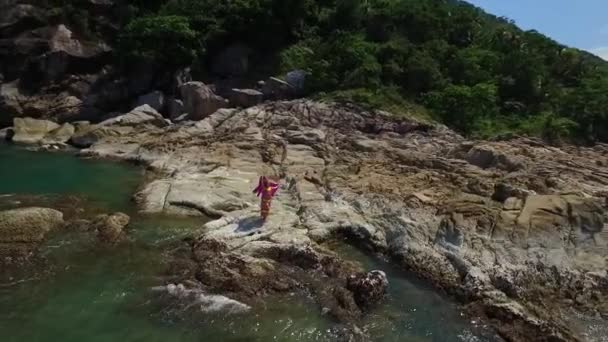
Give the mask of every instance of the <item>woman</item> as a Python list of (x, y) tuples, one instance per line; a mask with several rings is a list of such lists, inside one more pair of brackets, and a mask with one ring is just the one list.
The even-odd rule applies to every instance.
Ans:
[(261, 217), (264, 222), (268, 216), (270, 209), (272, 197), (276, 194), (280, 184), (271, 181), (265, 176), (261, 176), (259, 180), (258, 186), (252, 191), (257, 194), (257, 198), (261, 196)]

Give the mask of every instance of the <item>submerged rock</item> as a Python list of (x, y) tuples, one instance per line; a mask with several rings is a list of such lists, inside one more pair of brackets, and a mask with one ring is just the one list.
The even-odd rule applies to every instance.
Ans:
[(250, 306), (224, 296), (208, 294), (199, 289), (188, 289), (182, 284), (169, 284), (166, 286), (162, 286), (153, 288), (154, 291), (161, 292), (165, 292), (174, 297), (186, 303), (187, 307), (197, 306), (204, 313), (215, 313), (238, 314), (248, 312), (251, 308)]
[(348, 277), (347, 285), (347, 289), (354, 293), (354, 297), (356, 302), (359, 307), (366, 308), (378, 303), (385, 295), (388, 284), (388, 279), (386, 275), (383, 271), (376, 270), (363, 274), (352, 275)]
[(114, 243), (122, 240), (125, 236), (124, 228), (128, 225), (130, 221), (130, 217), (123, 213), (115, 213), (107, 216), (107, 214), (97, 216), (93, 221), (93, 225), (97, 232), (98, 239), (102, 242), (109, 243)]
[(39, 208), (34, 207), (0, 211), (0, 242), (7, 243), (37, 243), (43, 241), (47, 233), (62, 226), (64, 222), (62, 213), (56, 210), (47, 208)]
[(31, 207), (25, 208), (0, 211), (0, 262), (12, 263), (25, 261), (45, 238), (48, 233), (63, 226), (64, 222), (62, 213), (54, 209)]

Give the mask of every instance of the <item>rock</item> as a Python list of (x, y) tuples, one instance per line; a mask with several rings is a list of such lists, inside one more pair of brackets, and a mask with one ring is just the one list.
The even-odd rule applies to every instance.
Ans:
[(29, 118), (15, 118), (13, 124), (14, 135), (13, 136), (12, 141), (16, 143), (27, 144), (34, 144), (38, 143), (50, 132), (60, 128), (59, 124), (46, 120), (40, 120)]
[(93, 222), (93, 225), (97, 231), (97, 235), (99, 240), (106, 243), (114, 243), (120, 241), (124, 236), (124, 228), (128, 225), (130, 221), (130, 217), (128, 215), (121, 213), (117, 213), (110, 215), (100, 215), (95, 218)]
[(228, 106), (228, 101), (214, 94), (212, 90), (202, 82), (188, 82), (180, 87), (180, 91), (184, 105), (184, 109), (189, 115), (189, 120), (202, 120), (219, 109), (224, 108)]
[(289, 143), (294, 144), (301, 144), (311, 146), (318, 144), (324, 141), (326, 137), (324, 131), (317, 129), (301, 129), (299, 130), (290, 130), (286, 132), (286, 138)]
[(508, 184), (502, 183), (497, 183), (494, 188), (494, 192), (492, 196), (492, 199), (499, 202), (505, 202), (508, 198), (513, 197), (524, 199), (532, 193), (528, 190), (520, 189), (516, 188)]
[(14, 134), (14, 131), (12, 127), (6, 127), (8, 128), (0, 129), (0, 141), (10, 141), (12, 138)]
[(62, 213), (53, 209), (32, 207), (30, 208), (25, 208), (2, 211), (0, 211), (0, 243), (38, 243), (43, 241), (47, 233), (61, 227), (64, 223)]
[(147, 105), (154, 109), (155, 111), (160, 112), (164, 111), (165, 105), (165, 99), (164, 94), (160, 91), (153, 91), (153, 92), (140, 96), (137, 101), (136, 107), (141, 107), (139, 106)]
[(305, 82), (307, 74), (304, 70), (294, 70), (292, 71), (291, 71), (286, 74), (285, 81), (291, 85), (294, 89), (295, 93), (299, 95), (302, 94), (305, 90)]
[(178, 91), (183, 84), (193, 81), (190, 68), (185, 68), (175, 72), (173, 76), (173, 92), (177, 94), (181, 91)]
[(382, 300), (386, 292), (388, 285), (388, 280), (386, 274), (382, 271), (375, 270), (364, 274), (351, 275), (347, 281), (347, 289), (354, 293), (354, 298), (358, 306), (366, 309)]
[(251, 53), (251, 49), (245, 45), (241, 44), (233, 44), (222, 51), (212, 60), (212, 72), (221, 76), (243, 76), (249, 69), (249, 56)]
[(174, 121), (179, 117), (185, 114), (184, 107), (184, 105), (182, 101), (177, 99), (170, 99), (168, 102), (168, 110), (169, 118)]
[(228, 99), (233, 106), (246, 108), (254, 106), (260, 104), (263, 100), (264, 94), (259, 91), (251, 89), (237, 89), (233, 88), (229, 93)]
[(264, 93), (264, 98), (269, 99), (275, 100), (288, 99), (293, 97), (295, 93), (294, 87), (288, 83), (284, 81), (274, 77), (270, 77), (264, 84), (262, 90), (263, 95)]
[(481, 146), (475, 146), (466, 154), (466, 160), (470, 163), (483, 169), (494, 167), (511, 172), (523, 169), (525, 166), (515, 158), (509, 155), (502, 153), (491, 147)]
[(98, 126), (111, 126), (115, 125), (120, 126), (136, 126), (146, 124), (151, 124), (157, 127), (163, 127), (167, 126), (167, 123), (163, 117), (154, 109), (148, 105), (141, 105), (126, 114), (115, 117), (102, 122)]
[(7, 83), (0, 85), (0, 110), (4, 115), (0, 116), (0, 125), (10, 125), (14, 117), (50, 118), (60, 122), (76, 120), (89, 115), (94, 116), (98, 114), (94, 108), (86, 107), (81, 100), (73, 96), (63, 94), (41, 94), (33, 96), (28, 96), (23, 94), (18, 85), (18, 81)]
[(71, 124), (65, 123), (58, 128), (51, 131), (47, 134), (45, 136), (41, 141), (42, 144), (46, 144), (67, 143), (71, 139), (75, 132), (75, 127)]
[(189, 307), (195, 306), (205, 313), (215, 313), (238, 314), (248, 312), (251, 308), (250, 306), (224, 296), (206, 294), (199, 289), (188, 289), (182, 284), (170, 284), (166, 286), (153, 288), (156, 291), (165, 291), (170, 295), (186, 302), (185, 304)]

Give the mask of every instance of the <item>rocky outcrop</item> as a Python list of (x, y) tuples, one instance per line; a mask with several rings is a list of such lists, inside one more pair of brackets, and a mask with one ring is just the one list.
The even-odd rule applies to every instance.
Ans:
[(64, 224), (62, 213), (56, 210), (45, 208), (30, 207), (26, 208), (0, 211), (0, 262), (9, 263), (13, 263), (23, 261), (28, 258), (36, 247), (45, 240), (46, 234), (59, 228)]
[(23, 144), (34, 144), (38, 143), (46, 137), (49, 134), (54, 131), (60, 129), (59, 125), (53, 122), (45, 120), (38, 120), (30, 118), (15, 118), (13, 126), (14, 134), (12, 138), (12, 142)]
[(69, 141), (77, 147), (86, 148), (105, 138), (125, 136), (132, 132), (135, 128), (144, 129), (144, 127), (164, 127), (170, 124), (170, 122), (148, 105), (142, 105), (123, 115), (119, 115), (94, 125), (86, 124), (82, 124)]
[(192, 120), (200, 120), (205, 118), (219, 109), (224, 108), (228, 106), (228, 101), (215, 94), (210, 87), (201, 82), (189, 82), (184, 84), (180, 87), (180, 91), (184, 106), (185, 113), (188, 113), (188, 118)]
[[(469, 141), (443, 127), (339, 105), (302, 100), (266, 103), (246, 109), (219, 109), (197, 122), (185, 122), (165, 127), (135, 126), (129, 131), (104, 136), (82, 153), (141, 161), (162, 174), (135, 196), (145, 212), (211, 216), (214, 220), (176, 256), (170, 283), (194, 282), (206, 293), (220, 293), (248, 305), (257, 294), (276, 294), (303, 286), (336, 317), (347, 322), (356, 321), (365, 310), (366, 302), (373, 303), (382, 291), (356, 292), (375, 277), (356, 276), (348, 290), (348, 278), (365, 270), (350, 266), (319, 246), (334, 237), (344, 237), (363, 248), (387, 254), (392, 260), (461, 300), (472, 313), (482, 315), (508, 339), (542, 341), (548, 338), (558, 341), (577, 340), (581, 335), (569, 318), (573, 309), (584, 315), (607, 318), (606, 297), (607, 236), (605, 225), (605, 200), (608, 193), (608, 173), (604, 167), (606, 146), (553, 148), (529, 139), (486, 142)], [(273, 203), (269, 222), (258, 221), (258, 199), (250, 194), (260, 174), (279, 177), (283, 185)], [(324, 287), (319, 287), (305, 274), (324, 280)]]

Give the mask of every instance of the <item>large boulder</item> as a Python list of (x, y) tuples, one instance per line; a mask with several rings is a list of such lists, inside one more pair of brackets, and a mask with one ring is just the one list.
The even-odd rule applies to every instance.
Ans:
[[(65, 25), (61, 24), (57, 26), (45, 28), (41, 34), (47, 39), (48, 51), (40, 56), (30, 59), (26, 70), (28, 80), (41, 81), (55, 81), (63, 78), (63, 76), (69, 73), (93, 73), (99, 71), (106, 61), (104, 59), (109, 56), (111, 49), (107, 44), (99, 41), (85, 41), (80, 39), (68, 28)], [(44, 79), (39, 78), (44, 75)]]
[(466, 160), (471, 164), (479, 167), (483, 169), (494, 168), (512, 172), (524, 169), (525, 167), (522, 161), (510, 154), (501, 151), (491, 146), (475, 146), (469, 150), (465, 157)]
[(147, 94), (140, 96), (137, 101), (137, 107), (144, 105), (148, 105), (155, 110), (161, 112), (165, 107), (165, 99), (164, 94), (160, 91), (154, 91)]
[(125, 234), (124, 229), (128, 225), (130, 221), (130, 217), (123, 213), (115, 213), (111, 215), (100, 215), (95, 218), (93, 225), (97, 232), (98, 239), (102, 242), (107, 243), (114, 243), (119, 241), (124, 238)]
[(29, 144), (35, 144), (40, 142), (48, 133), (61, 127), (58, 124), (47, 120), (40, 120), (29, 118), (15, 118), (13, 122), (14, 135), (13, 136), (12, 141), (16, 143)]
[(219, 109), (222, 108), (228, 107), (228, 101), (220, 96), (216, 95), (210, 87), (201, 82), (189, 82), (184, 84), (180, 87), (180, 91), (184, 104), (185, 110), (189, 115), (189, 119), (194, 120), (202, 120)]
[(264, 94), (264, 98), (274, 100), (288, 99), (294, 97), (296, 93), (296, 89), (292, 85), (285, 81), (271, 76), (268, 80), (263, 83), (262, 88), (262, 93)]
[(136, 126), (144, 124), (151, 124), (157, 127), (163, 127), (167, 126), (167, 123), (160, 113), (158, 113), (155, 109), (148, 105), (145, 104), (137, 107), (128, 113), (123, 115), (117, 116), (104, 121), (98, 125), (103, 126), (110, 126), (114, 125), (123, 126)]
[(20, 88), (18, 80), (0, 85), (0, 125), (6, 126), (12, 124), (13, 118), (18, 117), (47, 118), (52, 118), (54, 121), (63, 122), (76, 120), (88, 116), (94, 116), (98, 114), (94, 107), (89, 107), (80, 100), (74, 96), (67, 95), (66, 93), (56, 94), (47, 94), (43, 93), (33, 96), (26, 95)]
[(32, 207), (30, 208), (25, 208), (2, 211), (0, 211), (0, 243), (38, 243), (43, 241), (47, 233), (62, 226), (64, 222), (62, 213), (53, 209)]
[(126, 114), (113, 117), (106, 120), (96, 125), (92, 125), (84, 123), (78, 126), (75, 133), (71, 138), (70, 143), (75, 146), (81, 148), (87, 148), (101, 140), (107, 137), (112, 137), (128, 135), (135, 129), (134, 127), (141, 125), (152, 125), (158, 127), (166, 127), (169, 123), (161, 115), (148, 105), (144, 105), (136, 108)]
[(263, 102), (264, 94), (259, 91), (251, 89), (238, 89), (234, 88), (230, 90), (228, 98), (230, 102), (233, 106), (246, 108), (254, 106), (259, 104)]

